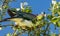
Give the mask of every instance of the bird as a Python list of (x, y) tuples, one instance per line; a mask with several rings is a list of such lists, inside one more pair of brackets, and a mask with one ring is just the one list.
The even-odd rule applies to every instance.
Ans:
[(40, 13), (42, 14), (35, 15), (30, 13), (22, 12), (20, 9), (19, 11), (8, 9), (7, 13), (8, 11), (8, 13), (11, 17), (11, 18), (15, 17), (16, 18), (21, 18), (32, 21), (34, 23), (38, 20), (43, 19), (41, 18), (45, 17), (45, 12)]
[(15, 24), (15, 26), (19, 26), (20, 27), (24, 30), (27, 28), (25, 27), (29, 27), (30, 28), (34, 26), (34, 23), (32, 21), (21, 18), (13, 17), (15, 18), (8, 18), (4, 19), (1, 21), (0, 22), (11, 21), (13, 21)]
[[(34, 24), (31, 20), (29, 20), (19, 17), (13, 17), (11, 18), (7, 18), (0, 21), (0, 22), (9, 21), (13, 21), (15, 24), (16, 25), (20, 26), (24, 31), (26, 28), (26, 27), (31, 28), (40, 24), (39, 20), (40, 22), (41, 17), (40, 20), (39, 18), (36, 19), (39, 19), (38, 22), (37, 20)], [(40, 16), (39, 14), (38, 16)]]
[(45, 13), (37, 15), (32, 14), (30, 13), (22, 12), (21, 10), (17, 11), (16, 12), (16, 8), (15, 10), (9, 9), (8, 8), (7, 12), (11, 18), (21, 18), (32, 21), (32, 22), (36, 20), (38, 20), (42, 18), (43, 18), (43, 17)]
[[(33, 23), (36, 23), (36, 21), (41, 20), (43, 18), (44, 15), (43, 14), (35, 15), (30, 13), (21, 12), (20, 10), (18, 13), (17, 11), (13, 11), (13, 10), (8, 9), (8, 13), (10, 15), (10, 19), (14, 18), (17, 19), (17, 18), (21, 18), (25, 20), (32, 21)], [(6, 20), (6, 21), (8, 21)], [(7, 18), (6, 18), (7, 19)]]
[[(43, 14), (39, 15), (41, 14), (37, 15), (37, 16), (30, 13), (20, 12), (22, 11), (18, 12), (20, 11), (16, 12), (18, 11), (13, 11), (9, 9), (8, 10), (8, 14), (12, 17), (4, 19), (0, 21), (1, 22), (7, 21), (11, 21), (15, 22), (15, 25), (17, 25), (21, 27), (23, 28), (21, 29), (26, 29), (26, 27), (29, 27), (30, 28), (36, 25), (36, 24), (39, 25), (41, 23), (39, 21), (43, 18)], [(40, 19), (40, 17), (41, 17), (41, 18)]]
[(29, 20), (33, 21), (32, 20), (38, 15), (30, 14), (32, 13), (27, 13), (20, 11), (16, 11), (8, 9), (7, 13), (8, 13), (11, 18), (15, 17), (19, 18), (17, 17), (23, 18)]

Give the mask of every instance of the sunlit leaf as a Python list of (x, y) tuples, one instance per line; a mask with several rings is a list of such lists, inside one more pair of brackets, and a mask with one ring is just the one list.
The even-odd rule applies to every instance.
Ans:
[(59, 16), (57, 17), (52, 18), (51, 23), (52, 21), (55, 25), (57, 21), (58, 23), (60, 16)]
[(11, 34), (9, 33), (5, 36), (11, 36)]
[(52, 36), (56, 36), (56, 34), (54, 33), (52, 34), (50, 35)]
[(57, 22), (59, 20), (56, 18), (51, 21), (53, 22)]

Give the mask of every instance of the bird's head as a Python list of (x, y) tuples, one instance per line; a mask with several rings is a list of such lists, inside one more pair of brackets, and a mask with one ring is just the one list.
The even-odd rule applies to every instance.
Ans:
[(47, 16), (45, 13), (45, 12), (40, 13), (42, 14), (37, 15), (36, 19), (37, 17), (37, 20), (40, 20)]
[(43, 14), (38, 14), (40, 15), (37, 15), (36, 19), (37, 17), (37, 20), (41, 20), (43, 18)]

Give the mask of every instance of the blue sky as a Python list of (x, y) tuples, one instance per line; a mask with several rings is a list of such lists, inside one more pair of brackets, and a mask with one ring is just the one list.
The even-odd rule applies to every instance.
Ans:
[[(30, 6), (32, 6), (33, 13), (32, 11), (33, 14), (38, 14), (42, 12), (43, 11), (45, 11), (47, 15), (48, 14), (52, 12), (48, 11), (49, 6), (50, 8), (51, 0), (18, 0), (15, 2), (13, 2), (9, 4), (11, 7), (15, 8), (19, 8), (20, 7), (20, 3), (24, 1), (28, 2)], [(0, 31), (0, 36), (3, 36), (9, 32), (12, 33), (14, 31), (10, 29), (12, 28), (8, 27), (6, 28), (4, 28), (4, 29)], [(8, 14), (4, 17), (9, 17)], [(2, 24), (7, 24), (5, 22)], [(54, 31), (54, 29), (51, 30)]]
[(47, 11), (48, 13), (47, 9), (49, 8), (51, 1), (52, 0), (44, 0), (46, 1), (42, 0), (17, 0), (17, 2), (13, 2), (9, 4), (12, 4), (9, 6), (19, 8), (20, 7), (20, 3), (24, 1), (28, 2), (31, 7), (32, 5), (33, 14), (38, 14), (43, 11)]

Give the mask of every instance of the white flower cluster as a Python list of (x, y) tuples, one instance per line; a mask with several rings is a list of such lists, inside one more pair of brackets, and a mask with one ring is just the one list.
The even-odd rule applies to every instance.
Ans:
[[(21, 9), (24, 9), (24, 6), (27, 6), (29, 4), (26, 2), (21, 3), (20, 5)], [(16, 8), (17, 12), (18, 10), (19, 12), (20, 8)]]
[(2, 27), (0, 27), (0, 30), (2, 30)]
[(24, 6), (27, 6), (29, 4), (26, 2), (24, 2), (20, 4), (21, 9), (24, 9)]

